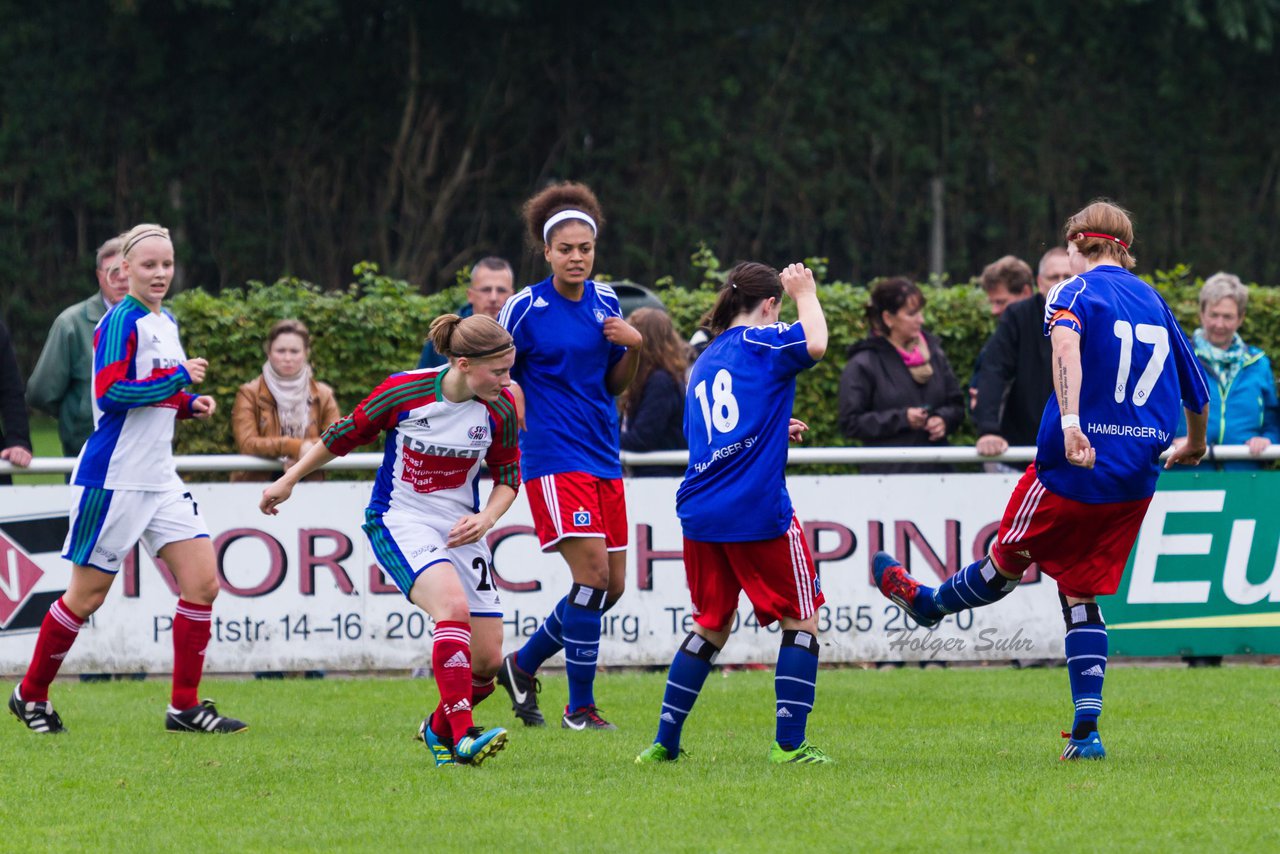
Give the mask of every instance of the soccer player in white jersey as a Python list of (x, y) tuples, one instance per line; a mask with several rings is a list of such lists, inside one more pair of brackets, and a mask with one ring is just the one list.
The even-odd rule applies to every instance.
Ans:
[(872, 569), (879, 589), (925, 627), (936, 626), (945, 615), (994, 603), (1013, 591), (1032, 561), (1057, 582), (1066, 626), (1065, 649), (1075, 717), (1060, 759), (1101, 759), (1106, 755), (1097, 729), (1108, 650), (1107, 631), (1096, 597), (1115, 593), (1157, 483), (1161, 454), (1169, 447), (1184, 407), (1189, 428), (1187, 442), (1173, 452), (1165, 465), (1197, 465), (1206, 450), (1208, 388), (1200, 364), (1170, 309), (1156, 291), (1132, 273), (1133, 226), (1127, 213), (1113, 203), (1098, 199), (1068, 219), (1064, 230), (1073, 267), (1084, 271), (1056, 285), (1046, 297), (1043, 332), (1051, 338), (1054, 393), (1046, 404), (1038, 435), (1036, 458), (1014, 489), (988, 556), (966, 567), (934, 589), (921, 584), (894, 558), (883, 551), (875, 556)]
[[(502, 650), (502, 609), (492, 575), (492, 556), (484, 537), (517, 496), (519, 455), (515, 403), (508, 389), (515, 352), (510, 335), (491, 317), (477, 314), (464, 319), (452, 314), (436, 318), (429, 331), (436, 351), (448, 357), (448, 365), (396, 374), (384, 381), (348, 416), (331, 425), (317, 444), (263, 493), (259, 509), (273, 516), (298, 482), (332, 460), (386, 433), (384, 460), (377, 473), (363, 527), (380, 565), (407, 598), (434, 619), (432, 665), (440, 696), (438, 707), (420, 726), (419, 733), (438, 765), (479, 764), (506, 745), (505, 729), (474, 727), (472, 712), (493, 690)], [(495, 485), (483, 509), (478, 504), (478, 480), (482, 462), (488, 466)]]
[(542, 551), (557, 551), (569, 566), (573, 586), (521, 649), (505, 658), (498, 679), (510, 695), (515, 713), (528, 726), (545, 724), (536, 696), (539, 686), (535, 674), (542, 663), (563, 648), (569, 693), (561, 727), (577, 731), (615, 729), (599, 714), (593, 692), (603, 613), (622, 596), (628, 538), (615, 397), (625, 390), (636, 374), (642, 335), (623, 320), (617, 296), (609, 285), (591, 280), (598, 231), (603, 222), (600, 206), (590, 188), (569, 182), (550, 186), (526, 201), (523, 210), (530, 243), (541, 248), (552, 272), (547, 279), (523, 289), (505, 305), (498, 319), (514, 338), (518, 354), (512, 373), (526, 399), (526, 428), (520, 432), (521, 472)]
[(174, 274), (174, 250), (167, 231), (158, 225), (140, 224), (123, 236), (122, 263), (129, 280), (129, 293), (102, 318), (94, 332), (94, 431), (81, 451), (72, 477), (73, 503), (63, 556), (74, 564), (66, 593), (53, 603), (42, 624), (28, 671), (9, 699), (9, 709), (33, 731), (51, 734), (65, 730), (48, 697), (49, 687), (85, 621), (100, 607), (125, 557), (140, 540), (149, 553), (162, 559), (175, 577), (181, 592), (173, 622), (174, 667), (171, 698), (165, 725), (170, 732), (236, 733), (247, 728), (244, 722), (220, 715), (211, 700), (198, 701), (198, 689), (211, 630), (211, 608), (219, 589), (214, 552), (198, 508), (176, 473), (171, 444), (175, 418), (208, 418), (215, 411), (215, 399), (182, 390), (205, 379), (207, 361), (186, 357), (174, 317), (161, 306)]
[[(806, 738), (807, 719), (814, 706), (818, 665), (817, 608), (824, 602), (814, 564), (784, 483), (788, 438), (798, 439), (806, 425), (792, 418), (796, 377), (824, 356), (829, 336), (812, 271), (795, 263), (780, 273), (760, 263), (741, 263), (731, 270), (704, 325), (716, 336), (694, 364), (688, 384), (684, 422), (691, 460), (675, 499), (684, 537), (684, 559), (695, 624), (677, 651), (670, 668), (654, 743), (636, 758), (637, 764), (678, 760), (682, 727), (734, 625), (740, 593), (746, 592), (762, 627), (780, 621), (782, 628), (775, 680), (775, 739), (768, 757), (774, 763), (820, 764), (832, 761)], [(778, 322), (783, 291), (796, 302), (798, 323)]]

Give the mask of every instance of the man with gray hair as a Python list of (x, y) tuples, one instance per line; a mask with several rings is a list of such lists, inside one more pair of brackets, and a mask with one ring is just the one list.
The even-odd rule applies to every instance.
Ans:
[(1042, 329), (1045, 298), (1054, 285), (1072, 276), (1067, 250), (1058, 245), (1049, 249), (1040, 259), (1035, 292), (1031, 298), (1013, 303), (1002, 314), (996, 330), (983, 349), (976, 377), (977, 398), (973, 414), (979, 437), (976, 446), (980, 455), (993, 456), (1003, 453), (1010, 445), (1027, 446), (1035, 444), (1043, 409), (1052, 389), (1050, 344)]
[(99, 291), (87, 299), (64, 310), (54, 321), (26, 390), (26, 401), (33, 408), (57, 417), (63, 456), (76, 457), (94, 428), (92, 409), (93, 363), (93, 340), (95, 327), (105, 313), (128, 293), (128, 280), (121, 267), (122, 239), (114, 236), (99, 247), (96, 254), (96, 275)]

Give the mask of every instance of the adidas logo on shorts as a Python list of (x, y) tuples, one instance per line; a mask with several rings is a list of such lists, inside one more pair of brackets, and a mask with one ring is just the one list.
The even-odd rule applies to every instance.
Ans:
[(466, 667), (470, 667), (470, 662), (463, 652), (458, 651), (445, 662), (443, 668)]

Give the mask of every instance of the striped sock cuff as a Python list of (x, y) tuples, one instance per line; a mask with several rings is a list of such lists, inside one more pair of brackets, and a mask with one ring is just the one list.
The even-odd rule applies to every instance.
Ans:
[(176, 615), (198, 622), (211, 622), (211, 617), (212, 605), (203, 605), (189, 602), (179, 598), (175, 611)]
[(434, 642), (438, 643), (446, 641), (453, 641), (466, 646), (470, 646), (471, 634), (470, 627), (467, 623), (452, 621), (437, 622), (434, 632)]
[(53, 619), (70, 632), (77, 633), (83, 625), (85, 621), (68, 609), (60, 596), (51, 606), (48, 613)]

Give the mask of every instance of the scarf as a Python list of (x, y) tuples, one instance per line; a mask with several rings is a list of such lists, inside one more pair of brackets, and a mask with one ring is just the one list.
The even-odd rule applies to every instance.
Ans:
[(1226, 348), (1219, 348), (1210, 343), (1205, 335), (1203, 328), (1198, 328), (1193, 335), (1194, 350), (1198, 358), (1213, 371), (1222, 389), (1228, 388), (1242, 369), (1249, 355), (1241, 336), (1237, 333)]
[(297, 375), (291, 378), (282, 377), (275, 372), (268, 360), (263, 366), (263, 378), (276, 403), (281, 433), (284, 437), (297, 438), (304, 438), (311, 419), (310, 392), (311, 370), (309, 364), (305, 363)]
[(903, 350), (894, 346), (913, 379), (919, 385), (925, 385), (934, 373), (931, 363), (931, 356), (923, 336), (921, 336), (917, 347), (911, 351)]

